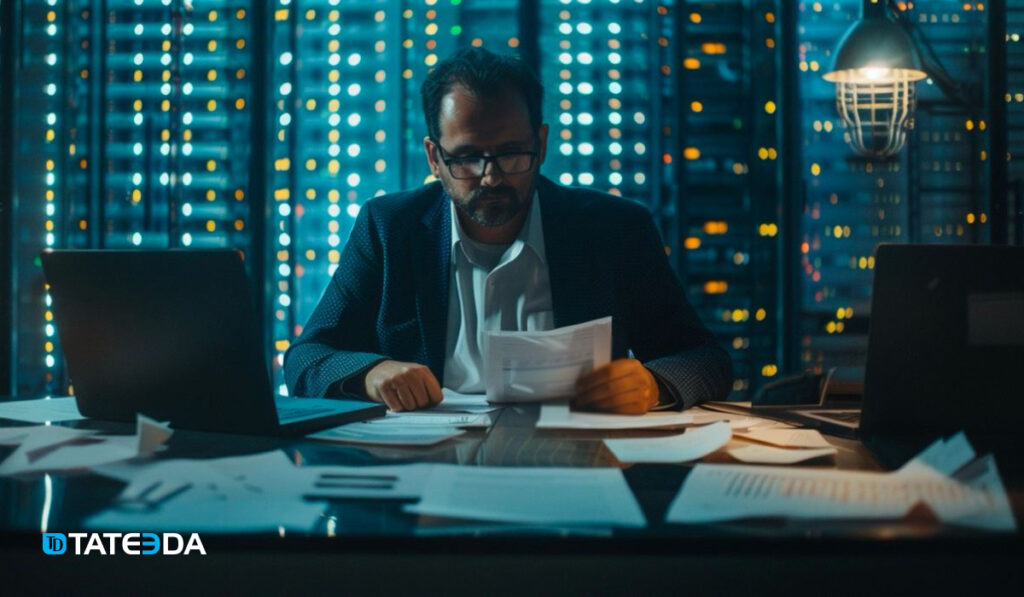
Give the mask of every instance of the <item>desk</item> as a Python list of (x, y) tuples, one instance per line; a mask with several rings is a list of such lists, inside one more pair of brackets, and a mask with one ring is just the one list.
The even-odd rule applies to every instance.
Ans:
[[(695, 577), (704, 588), (764, 591), (766, 584), (840, 574), (841, 590), (872, 587), (884, 572), (900, 573), (888, 588), (922, 589), (933, 583), (942, 588), (994, 577), (1008, 582), (1020, 580), (1021, 534), (995, 535), (914, 522), (852, 523), (817, 521), (743, 521), (706, 525), (664, 524), (664, 513), (691, 467), (674, 465), (632, 465), (623, 471), (650, 524), (643, 530), (616, 530), (606, 537), (591, 533), (519, 534), (489, 524), (450, 526), (402, 512), (397, 502), (337, 501), (329, 503), (322, 522), (310, 535), (202, 536), (210, 556), (144, 558), (85, 556), (57, 557), (41, 555), (39, 533), (44, 521), (50, 531), (76, 530), (87, 516), (110, 504), (123, 484), (87, 473), (0, 480), (0, 524), (4, 536), (0, 566), (45, 571), (58, 566), (69, 575), (102, 584), (107, 575), (132, 570), (130, 577), (144, 583), (146, 574), (170, 575), (164, 588), (187, 587), (199, 576), (237, 591), (283, 587), (284, 578), (316, 583), (319, 589), (335, 588), (342, 572), (348, 587), (420, 592), (456, 588), (515, 593), (538, 590), (541, 579), (553, 588), (573, 587), (585, 593), (635, 589), (674, 590)], [(433, 448), (364, 447), (295, 440), (177, 431), (162, 458), (226, 456), (282, 449), (297, 461), (312, 464), (384, 464), (434, 462), (495, 466), (620, 466), (601, 441), (604, 437), (634, 435), (638, 432), (571, 432), (534, 429), (538, 408), (527, 406), (503, 408), (490, 430), (477, 430)], [(872, 454), (857, 441), (829, 437), (839, 451), (834, 466), (844, 469), (880, 470)], [(1019, 521), (1024, 510), (1024, 479), (1019, 471), (1001, 471)], [(77, 426), (132, 432), (130, 425), (84, 420)], [(527, 575), (509, 574), (510, 566), (527, 567)]]

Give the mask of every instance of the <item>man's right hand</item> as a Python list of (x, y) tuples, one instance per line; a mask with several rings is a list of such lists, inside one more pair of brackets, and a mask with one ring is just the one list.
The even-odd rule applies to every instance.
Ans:
[(364, 379), (364, 388), (367, 396), (373, 401), (382, 402), (392, 411), (409, 411), (427, 407), (440, 403), (442, 399), (441, 387), (436, 378), (427, 366), (416, 363), (386, 360), (379, 363), (369, 370)]

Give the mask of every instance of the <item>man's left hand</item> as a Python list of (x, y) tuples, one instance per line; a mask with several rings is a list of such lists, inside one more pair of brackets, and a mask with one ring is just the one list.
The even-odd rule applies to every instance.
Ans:
[(598, 368), (576, 381), (576, 397), (573, 402), (573, 406), (580, 409), (601, 411), (622, 414), (643, 414), (659, 404), (659, 392), (657, 383), (653, 375), (637, 359), (618, 359)]

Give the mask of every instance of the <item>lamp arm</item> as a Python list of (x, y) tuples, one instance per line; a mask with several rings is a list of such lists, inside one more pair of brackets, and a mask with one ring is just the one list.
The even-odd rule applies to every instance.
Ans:
[(914, 22), (898, 9), (895, 0), (887, 0), (887, 6), (893, 15), (896, 22), (927, 52), (922, 52), (922, 61), (925, 70), (946, 97), (966, 107), (972, 107), (978, 104), (975, 97), (977, 93), (976, 85), (965, 84), (958, 81), (951, 76), (940, 60), (931, 44)]

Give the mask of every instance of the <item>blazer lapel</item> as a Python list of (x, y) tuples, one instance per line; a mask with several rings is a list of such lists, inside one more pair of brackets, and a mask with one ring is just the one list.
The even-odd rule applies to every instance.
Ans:
[(547, 179), (542, 177), (538, 185), (538, 194), (542, 215), (546, 258), (548, 265), (555, 327), (577, 324), (587, 320), (587, 315), (581, 307), (580, 297), (587, 284), (588, 272), (591, 266), (589, 259), (590, 252), (581, 250), (572, 232), (573, 228), (566, 224), (570, 222), (579, 222), (579, 214), (573, 214), (569, 202), (563, 200), (559, 187)]
[(414, 274), (416, 281), (416, 304), (423, 342), (423, 347), (427, 365), (440, 382), (443, 378), (445, 345), (447, 325), (451, 237), (447, 195), (441, 191), (433, 205), (429, 208), (420, 222), (421, 226), (413, 233), (419, 236), (412, 245), (415, 252), (413, 256)]

